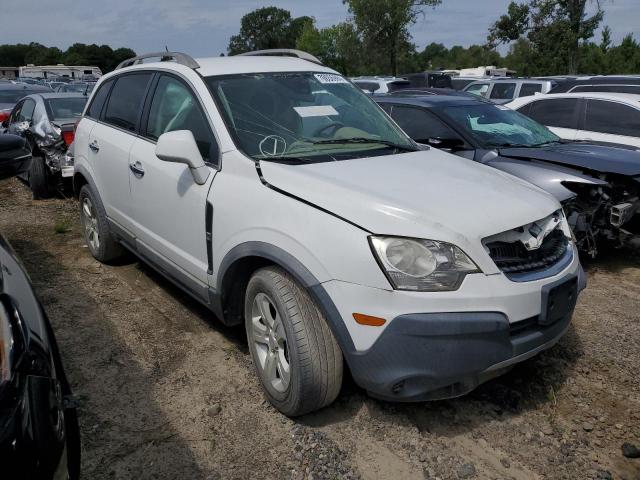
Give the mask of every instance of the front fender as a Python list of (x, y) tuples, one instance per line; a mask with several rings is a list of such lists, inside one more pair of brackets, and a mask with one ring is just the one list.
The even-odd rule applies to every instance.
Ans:
[(527, 181), (541, 188), (554, 196), (561, 203), (576, 196), (575, 193), (565, 187), (564, 183), (576, 183), (605, 186), (607, 182), (584, 173), (577, 169), (557, 165), (533, 160), (522, 160), (498, 157), (487, 162), (488, 165), (508, 173)]

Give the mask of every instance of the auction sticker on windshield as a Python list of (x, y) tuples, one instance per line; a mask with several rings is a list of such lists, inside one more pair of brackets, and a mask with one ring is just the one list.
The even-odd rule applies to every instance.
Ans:
[(349, 83), (345, 78), (339, 75), (326, 73), (318, 73), (314, 74), (315, 78), (321, 83), (326, 84)]
[(293, 107), (300, 117), (307, 117), (330, 116), (340, 115), (339, 114), (332, 105), (318, 105), (317, 106), (313, 106)]

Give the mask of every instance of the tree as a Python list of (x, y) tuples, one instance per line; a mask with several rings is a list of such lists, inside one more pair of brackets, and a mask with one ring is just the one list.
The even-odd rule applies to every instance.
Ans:
[(596, 6), (596, 12), (589, 17), (586, 11), (588, 0), (529, 0), (524, 5), (512, 1), (509, 5), (507, 14), (500, 17), (489, 30), (488, 43), (492, 46), (513, 41), (525, 35), (530, 42), (541, 70), (560, 73), (565, 65), (564, 70), (571, 74), (577, 73), (581, 44), (592, 38), (604, 15), (600, 0), (593, 0)]
[(317, 29), (313, 23), (305, 27), (296, 44), (296, 48), (310, 53), (318, 57), (324, 64), (341, 72), (345, 75), (356, 75), (362, 73), (365, 66), (362, 61), (364, 53), (362, 43), (352, 23), (344, 22), (333, 26), (321, 29)]
[(605, 55), (611, 46), (612, 42), (612, 34), (611, 30), (609, 26), (605, 26), (602, 31), (601, 35), (601, 39), (600, 48)]
[(442, 3), (442, 0), (343, 0), (352, 16), (358, 31), (364, 43), (370, 59), (380, 54), (386, 56), (390, 73), (397, 75), (398, 57), (401, 48), (406, 48), (410, 45), (408, 27), (416, 22), (419, 15), (424, 12), (424, 7), (434, 7)]
[(309, 17), (292, 18), (289, 11), (275, 7), (263, 7), (242, 16), (240, 32), (236, 35), (232, 36), (229, 43), (228, 52), (231, 55), (257, 50), (281, 48), (294, 48), (297, 40), (306, 26), (313, 23), (313, 19)]

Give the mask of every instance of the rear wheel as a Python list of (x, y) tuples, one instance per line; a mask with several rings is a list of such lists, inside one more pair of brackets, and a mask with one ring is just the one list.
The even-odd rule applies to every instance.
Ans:
[(49, 182), (47, 168), (43, 157), (33, 156), (32, 159), (29, 174), (29, 183), (34, 199), (45, 199), (51, 197), (51, 192), (49, 186)]
[(122, 247), (110, 232), (105, 210), (99, 197), (88, 184), (82, 187), (80, 191), (79, 197), (81, 213), (81, 220), (86, 244), (95, 258), (101, 262), (109, 262), (121, 256), (124, 252)]
[(288, 416), (298, 416), (321, 408), (333, 402), (338, 394), (342, 383), (343, 367), (342, 353), (325, 319), (305, 290), (290, 275), (280, 268), (274, 266), (260, 269), (252, 277), (248, 283), (245, 300), (245, 323), (250, 351), (257, 374), (269, 400), (279, 411)]

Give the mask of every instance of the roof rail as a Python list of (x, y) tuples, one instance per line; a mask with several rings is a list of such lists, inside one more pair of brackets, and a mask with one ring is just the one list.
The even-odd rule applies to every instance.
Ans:
[(312, 62), (320, 65), (324, 65), (318, 58), (306, 52), (300, 50), (292, 49), (268, 49), (266, 50), (261, 50), (237, 54), (239, 56), (285, 56), (294, 57)]
[(175, 61), (175, 62), (193, 69), (201, 67), (190, 55), (179, 52), (170, 52), (166, 51), (162, 52), (149, 53), (133, 57), (123, 61), (115, 69), (115, 70), (142, 63), (144, 59), (151, 58), (160, 58), (160, 61)]

